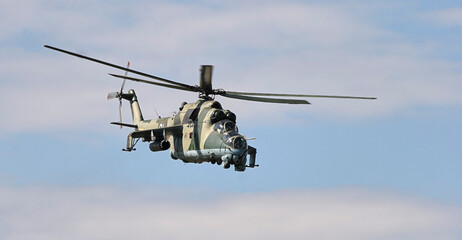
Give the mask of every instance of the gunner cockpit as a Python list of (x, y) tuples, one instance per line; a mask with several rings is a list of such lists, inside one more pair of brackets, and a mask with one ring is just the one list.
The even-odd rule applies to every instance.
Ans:
[(216, 131), (222, 136), (225, 143), (228, 147), (230, 147), (234, 149), (246, 149), (247, 145), (246, 141), (244, 137), (238, 133), (238, 129), (236, 125), (233, 121), (227, 119), (217, 122), (214, 126), (214, 130)]

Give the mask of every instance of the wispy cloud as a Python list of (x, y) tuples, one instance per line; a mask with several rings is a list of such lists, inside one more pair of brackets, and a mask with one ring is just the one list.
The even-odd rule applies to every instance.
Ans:
[[(75, 126), (76, 122), (88, 127), (96, 122), (113, 120), (117, 113), (116, 106), (110, 108), (104, 101), (105, 94), (118, 88), (119, 82), (104, 75), (109, 69), (43, 49), (42, 44), (55, 45), (123, 65), (128, 60), (132, 61), (134, 68), (193, 85), (197, 84), (199, 64), (215, 64), (214, 86), (231, 90), (372, 96), (379, 97), (380, 101), (370, 102), (311, 99), (313, 106), (300, 108), (252, 103), (243, 105), (240, 101), (222, 100), (225, 107), (237, 111), (240, 121), (266, 119), (276, 111), (283, 113), (295, 109), (300, 112), (347, 118), (377, 117), (411, 109), (416, 106), (435, 106), (460, 104), (462, 100), (459, 93), (462, 88), (460, 63), (433, 57), (431, 44), (423, 43), (417, 44), (407, 40), (399, 30), (383, 28), (370, 11), (378, 11), (367, 7), (355, 8), (353, 4), (317, 4), (294, 1), (250, 2), (214, 4), (207, 2), (195, 4), (140, 1), (136, 4), (94, 2), (62, 3), (58, 1), (48, 1), (38, 4), (34, 1), (27, 1), (20, 9), (4, 1), (1, 6), (2, 46), (0, 60), (1, 87), (6, 90), (0, 97), (0, 101), (10, 103), (0, 106), (0, 115), (9, 117), (0, 119), (0, 127), (8, 131), (21, 131)], [(182, 100), (193, 101), (196, 96), (175, 91), (128, 84), (139, 92), (141, 104), (148, 116), (155, 108), (163, 115), (171, 114)], [(25, 120), (36, 115), (38, 127)], [(102, 119), (110, 109), (114, 112), (113, 117)], [(47, 106), (47, 114), (36, 114), (42, 110), (42, 106)], [(457, 16), (457, 10), (451, 10), (451, 15)], [(11, 119), (17, 120), (13, 125)]]
[(447, 27), (462, 27), (462, 8), (458, 7), (460, 8), (449, 8), (438, 10), (437, 10), (423, 14), (424, 17), (437, 23)]
[(338, 188), (319, 190), (298, 190), (251, 194), (236, 194), (217, 197), (209, 193), (202, 196), (185, 192), (146, 188), (130, 190), (107, 187), (56, 188), (40, 187), (15, 187), (1, 186), (0, 191), (2, 197), (0, 201), (0, 220), (1, 226), (0, 237), (7, 240), (36, 239), (125, 239), (129, 238), (144, 239), (202, 239), (206, 238), (235, 239), (279, 239), (284, 238), (301, 239), (457, 239), (461, 237), (460, 221), (462, 220), (462, 211), (460, 207), (445, 205), (407, 196), (401, 196), (396, 193), (375, 191), (355, 188)]

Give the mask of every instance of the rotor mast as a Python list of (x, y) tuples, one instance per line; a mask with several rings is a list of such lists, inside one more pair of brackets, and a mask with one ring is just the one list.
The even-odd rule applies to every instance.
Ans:
[(201, 93), (199, 97), (201, 97), (201, 95), (207, 98), (209, 98), (209, 96), (207, 95), (213, 94), (212, 82), (212, 78), (213, 66), (211, 65), (203, 65), (201, 66), (200, 83), (200, 87), (203, 91)]

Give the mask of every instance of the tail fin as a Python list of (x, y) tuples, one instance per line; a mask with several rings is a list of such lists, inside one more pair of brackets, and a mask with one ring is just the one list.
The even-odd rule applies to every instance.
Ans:
[(140, 122), (144, 120), (135, 92), (133, 89), (130, 89), (127, 94), (122, 94), (122, 98), (123, 98), (129, 101), (131, 106), (131, 110), (132, 114), (133, 124), (137, 125)]

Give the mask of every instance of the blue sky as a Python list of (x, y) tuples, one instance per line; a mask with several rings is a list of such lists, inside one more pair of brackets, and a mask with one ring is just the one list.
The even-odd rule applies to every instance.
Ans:
[[(461, 160), (462, 78), (462, 5), (456, 1), (253, 1), (215, 3), (207, 1), (138, 1), (134, 3), (99, 1), (64, 3), (57, 1), (24, 1), (21, 8), (10, 2), (0, 2), (0, 86), (2, 90), (0, 112), (0, 238), (5, 239), (56, 239), (71, 235), (77, 239), (117, 239), (136, 235), (138, 239), (165, 238), (244, 238), (279, 239), (282, 235), (296, 239), (397, 239), (460, 239), (462, 214)], [(134, 69), (194, 85), (198, 82), (200, 64), (214, 64), (214, 86), (230, 90), (371, 96), (379, 97), (376, 101), (309, 99), (311, 106), (272, 105), (217, 98), (225, 106), (237, 114), (239, 130), (248, 137), (257, 137), (250, 144), (258, 149), (257, 160), (262, 167), (240, 173), (210, 164), (184, 164), (170, 159), (168, 152), (152, 153), (144, 142), (139, 144), (135, 153), (122, 152), (129, 129), (120, 129), (107, 123), (118, 119), (117, 102), (106, 101), (106, 94), (120, 88), (120, 81), (107, 75), (118, 71), (43, 48), (44, 43), (123, 65), (129, 60)], [(171, 115), (182, 101), (194, 101), (197, 95), (133, 83), (127, 83), (127, 87), (136, 89), (145, 117), (156, 117), (154, 107), (161, 116)], [(243, 229), (223, 235), (222, 225)], [(130, 119), (128, 106), (124, 106), (124, 119)], [(252, 226), (237, 224), (243, 219), (249, 220)]]

